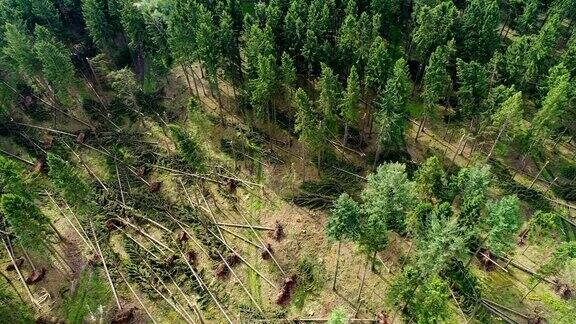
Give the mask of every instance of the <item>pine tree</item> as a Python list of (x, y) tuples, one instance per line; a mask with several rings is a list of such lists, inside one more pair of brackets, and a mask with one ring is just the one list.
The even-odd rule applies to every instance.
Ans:
[(374, 39), (374, 40), (370, 48), (366, 69), (365, 83), (366, 87), (377, 93), (384, 89), (388, 78), (392, 69), (392, 62), (388, 47), (385, 40), (379, 36)]
[(489, 88), (489, 79), (488, 72), (482, 64), (474, 61), (467, 63), (457, 58), (457, 74), (459, 87), (457, 93), (459, 109), (467, 119), (474, 119), (481, 115), (484, 111), (484, 102), (488, 96)]
[(290, 101), (291, 99), (291, 94), (296, 83), (297, 79), (296, 70), (293, 59), (284, 51), (281, 58), (280, 75), (280, 79), (284, 88), (284, 91), (286, 95), (285, 100)]
[(415, 138), (417, 140), (426, 120), (430, 115), (434, 115), (436, 111), (436, 107), (439, 101), (445, 97), (451, 81), (450, 77), (447, 70), (448, 63), (452, 52), (453, 42), (451, 42), (445, 46), (439, 46), (431, 55), (428, 64), (426, 68), (423, 82), (424, 84), (424, 90), (423, 95), (425, 108), (424, 113)]
[(276, 90), (276, 74), (275, 59), (273, 55), (265, 56), (259, 56), (258, 61), (258, 65), (256, 71), (257, 78), (250, 80), (250, 90), (251, 88), (250, 99), (252, 104), (256, 110), (256, 115), (261, 118), (267, 112), (269, 117), (269, 110), (271, 101)]
[(307, 144), (309, 149), (312, 151), (319, 150), (322, 144), (323, 138), (320, 133), (319, 119), (317, 113), (314, 109), (307, 94), (303, 89), (299, 88), (294, 95), (293, 104), (296, 110), (295, 132), (299, 135), (299, 139)]
[(113, 14), (109, 10), (107, 1), (91, 0), (86, 0), (82, 2), (82, 14), (86, 23), (86, 26), (91, 37), (95, 44), (102, 48), (105, 48), (114, 43), (114, 38), (117, 34), (119, 30), (119, 21), (115, 20)]
[(71, 164), (55, 154), (48, 153), (47, 160), (49, 168), (49, 172), (48, 174), (54, 186), (59, 192), (62, 197), (69, 203), (79, 207), (84, 204), (88, 203), (88, 199), (91, 193), (91, 189), (84, 179), (80, 175), (77, 171)]
[(565, 111), (568, 107), (571, 94), (570, 77), (568, 73), (555, 78), (550, 85), (541, 107), (533, 118), (531, 128), (534, 135), (538, 136), (542, 136), (550, 132), (558, 122)]
[(439, 46), (445, 44), (454, 37), (454, 26), (457, 15), (457, 10), (452, 1), (442, 1), (434, 7), (429, 7), (428, 5), (418, 6), (416, 14), (416, 23), (415, 30), (412, 35), (414, 44), (416, 48), (417, 53), (421, 60), (421, 62), (425, 62), (432, 51)]
[(33, 202), (20, 196), (12, 194), (3, 194), (0, 198), (0, 207), (10, 226), (11, 232), (15, 234), (19, 242), (24, 248), (40, 252), (45, 245), (45, 241), (51, 232), (50, 225), (50, 221)]
[(440, 160), (435, 156), (430, 157), (419, 167), (414, 176), (415, 187), (415, 191), (419, 196), (421, 200), (430, 201), (434, 198), (439, 200), (444, 197), (444, 193), (447, 183), (446, 174)]
[(336, 76), (330, 67), (323, 63), (321, 65), (321, 74), (319, 82), (319, 90), (318, 107), (322, 114), (323, 118), (323, 123), (329, 134), (336, 134), (338, 130), (337, 118), (340, 95), (340, 90), (338, 81)]
[(336, 42), (338, 53), (342, 68), (350, 66), (357, 63), (358, 61), (357, 51), (360, 46), (360, 33), (356, 16), (352, 14), (348, 14), (345, 18), (339, 30)]
[(513, 195), (509, 196), (506, 196), (497, 201), (488, 204), (488, 216), (486, 220), (489, 230), (489, 234), (485, 244), (491, 249), (490, 250), (498, 255), (510, 252), (516, 244), (515, 237), (521, 225), (521, 219), (520, 202), (517, 196)]
[(466, 226), (473, 229), (480, 220), (481, 213), (487, 200), (487, 195), (488, 189), (492, 181), (492, 177), (488, 166), (483, 167), (477, 167), (461, 169), (457, 175), (452, 181), (452, 183), (454, 194), (459, 195), (461, 200), (460, 213), (458, 217), (459, 222), (462, 226)]
[(255, 76), (258, 63), (258, 57), (261, 55), (265, 57), (275, 54), (275, 47), (272, 29), (267, 25), (263, 29), (257, 24), (253, 24), (248, 26), (244, 33), (245, 44), (243, 49), (246, 63), (246, 72), (249, 78), (254, 78)]
[(68, 91), (77, 83), (74, 73), (74, 68), (68, 50), (54, 36), (46, 27), (40, 26), (36, 26), (35, 33), (35, 37), (34, 50), (38, 59), (41, 63), (44, 77), (49, 83), (57, 97), (62, 101), (67, 101), (68, 97)]
[(346, 91), (343, 97), (341, 105), (341, 115), (345, 123), (345, 130), (344, 134), (343, 145), (346, 146), (349, 134), (349, 126), (358, 124), (359, 112), (360, 96), (360, 92), (359, 77), (355, 66), (352, 66), (350, 73), (347, 80), (347, 84)]
[(62, 24), (59, 17), (59, 13), (53, 2), (49, 0), (29, 0), (31, 11), (34, 15), (37, 21), (37, 23), (50, 28), (53, 32), (57, 32), (62, 30)]
[(460, 20), (460, 29), (457, 35), (463, 45), (462, 55), (466, 58), (484, 63), (488, 61), (492, 55), (493, 51), (498, 47), (500, 40), (497, 32), (500, 21), (500, 12), (498, 2), (494, 0), (471, 0), (467, 5)]
[(40, 63), (31, 50), (33, 47), (33, 40), (31, 36), (27, 34), (24, 24), (21, 22), (17, 22), (13, 23), (6, 23), (4, 27), (4, 44), (3, 52), (13, 65), (15, 69), (19, 71), (24, 76), (32, 80), (40, 71)]
[(338, 272), (341, 244), (343, 240), (349, 240), (353, 241), (357, 239), (360, 231), (360, 207), (357, 202), (352, 199), (348, 194), (344, 193), (335, 201), (330, 217), (326, 226), (326, 233), (329, 239), (336, 241), (338, 241), (338, 252), (336, 261), (336, 265), (332, 289), (336, 291), (336, 284)]
[(523, 107), (522, 92), (517, 92), (503, 103), (500, 109), (493, 114), (492, 119), (492, 126), (499, 129), (498, 134), (488, 154), (487, 159), (488, 161), (490, 159), (496, 146), (499, 142), (502, 136), (506, 136), (515, 137), (519, 135), (522, 128), (521, 120), (522, 122)]
[[(399, 233), (405, 233), (405, 218), (414, 198), (414, 183), (409, 180), (405, 172), (407, 167), (403, 164), (395, 163), (388, 164), (386, 163), (379, 166), (376, 173), (368, 175), (368, 183), (362, 193), (362, 198), (364, 202), (363, 208), (369, 223), (380, 224)], [(375, 238), (366, 238), (373, 241), (377, 247), (379, 244)], [(368, 228), (370, 232), (378, 231), (378, 229)]]

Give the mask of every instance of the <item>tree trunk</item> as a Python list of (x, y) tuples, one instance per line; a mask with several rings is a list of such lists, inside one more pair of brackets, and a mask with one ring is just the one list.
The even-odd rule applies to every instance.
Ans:
[(30, 289), (26, 283), (24, 278), (17, 265), (12, 253), (7, 244), (5, 240), (3, 241), (4, 245), (7, 252), (11, 261), (14, 266), (19, 278), (21, 281), (28, 295), (32, 302), (34, 307), (38, 310), (39, 306)]
[(332, 288), (333, 291), (336, 291), (336, 286), (337, 278), (339, 267), (339, 262), (341, 250), (341, 240), (339, 240), (338, 244), (337, 253), (336, 264), (334, 276)]
[(369, 259), (367, 259), (364, 268), (362, 278), (359, 290), (357, 297), (356, 305), (355, 317), (357, 317), (360, 309), (361, 304), (360, 302), (363, 289), (365, 282), (365, 281), (367, 270), (369, 263)]
[(194, 95), (190, 81), (190, 79), (187, 71), (183, 64), (181, 66), (187, 82), (188, 88), (190, 92), (191, 95)]
[(509, 118), (507, 118), (503, 125), (501, 127), (497, 137), (490, 150), (487, 156), (486, 160), (487, 162), (489, 161), (498, 142), (504, 131), (507, 127), (509, 120)]
[(540, 169), (538, 173), (533, 180), (530, 185), (528, 189), (532, 189), (533, 186), (538, 179), (541, 174), (549, 163), (549, 161), (546, 161), (542, 168)]
[(415, 137), (415, 142), (417, 142), (419, 137), (419, 135), (423, 128), (427, 118), (428, 117), (424, 116), (421, 121), (417, 131), (417, 133)]
[(381, 152), (381, 143), (380, 138), (377, 138), (377, 147), (374, 159), (373, 166), (372, 165), (373, 170), (376, 170), (377, 165)]
[(345, 122), (344, 136), (343, 139), (343, 146), (345, 146), (346, 147), (349, 134), (349, 126), (348, 122)]
[(8, 284), (13, 290), (16, 294), (17, 296), (23, 304), (26, 304), (26, 302), (13, 283), (10, 278), (5, 275), (2, 271), (0, 271), (0, 275), (6, 280)]

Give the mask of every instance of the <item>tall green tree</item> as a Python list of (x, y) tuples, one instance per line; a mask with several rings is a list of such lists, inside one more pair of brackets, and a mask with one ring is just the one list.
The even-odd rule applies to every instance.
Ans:
[(457, 16), (457, 10), (452, 1), (442, 1), (433, 7), (426, 5), (418, 6), (416, 10), (415, 30), (412, 35), (412, 40), (416, 49), (416, 53), (422, 62), (426, 62), (432, 51), (439, 46), (445, 44), (454, 37), (454, 32), (455, 20)]
[(422, 200), (429, 201), (433, 200), (435, 198), (438, 200), (444, 197), (444, 191), (446, 190), (447, 182), (446, 173), (440, 160), (435, 156), (430, 157), (419, 167), (414, 176), (415, 187), (415, 191)]
[(549, 85), (549, 89), (542, 103), (542, 107), (536, 113), (532, 121), (531, 128), (534, 135), (541, 137), (550, 132), (551, 129), (554, 129), (563, 114), (569, 106), (570, 102), (570, 97), (573, 92), (570, 82), (570, 75), (566, 73), (551, 80), (551, 84)]
[(19, 242), (24, 248), (40, 252), (46, 247), (48, 235), (52, 234), (50, 219), (44, 215), (36, 205), (31, 201), (18, 195), (10, 194), (3, 194), (0, 198), (0, 207), (4, 216), (9, 223), (11, 232), (16, 236)]
[(27, 32), (23, 22), (7, 23), (4, 25), (4, 38), (3, 43), (5, 43), (2, 51), (12, 65), (22, 76), (32, 80), (39, 72), (41, 68), (40, 63), (32, 50), (34, 42), (32, 37)]
[(77, 82), (74, 73), (74, 67), (71, 60), (69, 52), (62, 43), (58, 41), (55, 37), (46, 27), (37, 25), (35, 29), (35, 37), (34, 50), (38, 59), (41, 63), (43, 75), (54, 93), (61, 101), (66, 102), (69, 95), (69, 91)]
[(511, 194), (510, 196), (506, 196), (495, 202), (488, 203), (488, 216), (486, 220), (489, 230), (489, 234), (485, 244), (490, 248), (490, 250), (499, 255), (510, 252), (514, 247), (516, 243), (515, 239), (517, 232), (520, 228), (521, 224), (521, 219), (520, 202), (517, 196)]
[(293, 104), (296, 110), (295, 132), (299, 135), (299, 139), (307, 144), (308, 148), (312, 151), (320, 152), (323, 141), (323, 134), (321, 134), (321, 128), (319, 125), (319, 117), (312, 104), (307, 94), (303, 89), (299, 88), (294, 95)]
[(258, 56), (258, 65), (256, 71), (257, 78), (250, 80), (250, 100), (256, 111), (256, 116), (261, 117), (265, 114), (270, 114), (269, 110), (271, 106), (272, 99), (276, 90), (277, 81), (275, 61), (275, 57), (271, 54), (267, 56)]
[(281, 65), (279, 69), (279, 79), (283, 87), (284, 98), (287, 102), (291, 101), (297, 79), (297, 73), (295, 65), (293, 60), (288, 53), (284, 52), (283, 51), (281, 59)]
[[(402, 234), (405, 233), (405, 218), (415, 197), (414, 188), (414, 183), (407, 178), (406, 171), (406, 165), (397, 163), (386, 163), (379, 166), (376, 173), (368, 175), (368, 182), (362, 193), (362, 198), (364, 202), (363, 209), (368, 219), (368, 223), (378, 223), (382, 222), (382, 226), (386, 226), (390, 229)], [(373, 250), (377, 250), (378, 242), (375, 238), (371, 238), (375, 245)], [(377, 229), (367, 229), (371, 232), (377, 231)]]
[(360, 214), (361, 212), (359, 204), (355, 201), (347, 194), (343, 193), (335, 202), (330, 217), (326, 226), (326, 234), (330, 240), (338, 241), (337, 257), (332, 289), (336, 291), (336, 284), (338, 272), (341, 247), (342, 240), (349, 240), (353, 241), (357, 239), (360, 231)]
[(492, 119), (492, 126), (498, 130), (498, 134), (487, 156), (488, 161), (491, 157), (495, 148), (499, 143), (503, 136), (513, 138), (518, 136), (522, 130), (523, 103), (522, 92), (517, 92), (503, 103), (500, 109), (493, 114)]
[(429, 116), (435, 113), (438, 102), (445, 97), (451, 82), (447, 69), (453, 46), (453, 42), (449, 42), (447, 45), (438, 47), (431, 55), (428, 64), (426, 68), (423, 82), (424, 86), (423, 94), (425, 109), (415, 139), (417, 140), (421, 130)]
[(457, 93), (459, 108), (464, 117), (471, 120), (472, 124), (484, 111), (485, 101), (488, 95), (489, 89), (489, 77), (488, 72), (484, 66), (478, 62), (472, 61), (467, 63), (460, 59), (457, 59), (457, 74), (459, 87)]
[(350, 73), (347, 80), (347, 85), (346, 90), (343, 96), (340, 111), (341, 111), (341, 115), (345, 123), (345, 129), (344, 134), (343, 145), (346, 146), (349, 134), (349, 127), (358, 123), (360, 104), (360, 91), (359, 76), (356, 67), (352, 66)]
[(377, 36), (371, 45), (366, 68), (365, 79), (366, 87), (377, 93), (384, 89), (388, 78), (392, 70), (392, 60), (388, 46), (383, 38), (379, 36)]
[(494, 50), (498, 47), (500, 39), (497, 32), (500, 21), (500, 12), (497, 0), (471, 0), (467, 5), (459, 21), (460, 27), (457, 36), (463, 48), (462, 54), (465, 58), (485, 63), (490, 59)]
[(323, 125), (329, 133), (336, 134), (338, 130), (337, 118), (339, 109), (340, 97), (340, 86), (338, 82), (337, 76), (330, 67), (323, 63), (321, 65), (321, 76), (318, 84), (319, 90), (318, 107), (322, 114), (323, 118)]

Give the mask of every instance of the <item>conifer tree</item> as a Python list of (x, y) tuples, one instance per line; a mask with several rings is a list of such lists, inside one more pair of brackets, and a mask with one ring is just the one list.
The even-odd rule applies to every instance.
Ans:
[(47, 160), (49, 168), (49, 172), (48, 174), (54, 185), (64, 199), (69, 203), (79, 207), (84, 204), (88, 203), (88, 199), (91, 193), (91, 189), (84, 179), (80, 175), (76, 169), (71, 164), (55, 154), (48, 153)]
[(333, 282), (332, 289), (336, 291), (336, 285), (339, 263), (341, 246), (342, 240), (349, 240), (353, 241), (357, 239), (360, 231), (360, 207), (357, 202), (352, 199), (348, 194), (344, 193), (335, 201), (330, 217), (326, 226), (326, 233), (329, 239), (336, 241), (338, 241), (338, 248), (335, 272)]
[(294, 88), (296, 84), (297, 78), (296, 72), (296, 68), (293, 60), (288, 53), (284, 52), (283, 51), (281, 59), (281, 64), (279, 73), (280, 75), (279, 77), (282, 84), (285, 95), (285, 100), (289, 102), (291, 101), (291, 96), (294, 91), (293, 87)]
[(53, 32), (57, 32), (62, 30), (62, 24), (59, 17), (59, 12), (55, 6), (53, 1), (47, 0), (29, 0), (31, 12), (35, 17), (38, 23), (46, 27), (50, 28)]
[(296, 110), (295, 132), (299, 135), (299, 139), (308, 145), (308, 148), (312, 151), (319, 150), (315, 152), (320, 153), (321, 147), (320, 147), (323, 143), (323, 138), (320, 129), (318, 115), (311, 103), (309, 97), (303, 89), (299, 88), (294, 95), (293, 104)]
[(392, 62), (388, 47), (385, 40), (381, 37), (377, 36), (371, 45), (367, 63), (365, 81), (366, 87), (377, 93), (384, 89), (388, 78), (392, 69)]
[(31, 36), (27, 34), (24, 24), (18, 21), (14, 23), (6, 23), (4, 27), (4, 33), (3, 33), (5, 45), (4, 44), (3, 52), (13, 65), (15, 69), (19, 71), (24, 76), (30, 79), (34, 78), (40, 70), (40, 63), (31, 50), (33, 46), (33, 40)]
[(454, 26), (457, 15), (457, 10), (452, 1), (443, 1), (433, 7), (423, 5), (417, 7), (416, 18), (416, 24), (415, 29), (412, 35), (417, 54), (420, 58), (422, 62), (426, 62), (431, 52), (439, 46), (445, 44), (454, 37)]
[(91, 37), (95, 44), (102, 48), (105, 48), (114, 43), (114, 38), (120, 30), (120, 23), (118, 18), (115, 13), (110, 11), (108, 1), (90, 0), (86, 0), (82, 2), (82, 14), (86, 23), (86, 26)]
[(500, 12), (498, 2), (494, 0), (471, 0), (467, 5), (460, 20), (460, 29), (457, 35), (463, 45), (463, 57), (484, 63), (488, 61), (499, 44), (499, 36), (497, 32), (500, 21)]
[(63, 44), (59, 42), (49, 30), (45, 27), (37, 25), (35, 29), (35, 37), (34, 50), (38, 59), (41, 63), (44, 77), (49, 83), (52, 88), (52, 90), (61, 101), (66, 101), (68, 98), (68, 91), (76, 83), (76, 79), (74, 75), (74, 68), (68, 51)]
[(11, 232), (15, 234), (19, 242), (24, 248), (37, 251), (42, 251), (42, 248), (45, 246), (47, 237), (51, 232), (50, 225), (50, 221), (33, 202), (20, 196), (12, 194), (3, 194), (0, 199), (0, 205), (3, 215), (9, 223)]
[[(405, 172), (407, 167), (403, 164), (395, 163), (386, 163), (379, 166), (376, 173), (368, 175), (368, 183), (362, 193), (362, 198), (364, 202), (363, 208), (369, 223), (394, 230), (402, 234), (405, 232), (405, 218), (407, 213), (414, 198), (414, 183), (409, 180)], [(373, 241), (373, 246), (372, 250), (378, 250), (377, 247), (383, 245), (379, 243), (377, 239), (373, 237), (366, 238)], [(372, 228), (367, 229), (372, 233), (379, 230)]]
[(467, 63), (458, 58), (457, 63), (457, 72), (459, 88), (457, 93), (459, 109), (467, 119), (475, 119), (484, 112), (484, 102), (488, 95), (489, 89), (489, 80), (488, 71), (480, 63), (473, 61)]
[(492, 119), (492, 126), (499, 129), (498, 134), (487, 156), (488, 161), (491, 157), (495, 148), (503, 136), (509, 136), (513, 137), (518, 136), (522, 128), (521, 121), (522, 121), (523, 107), (522, 92), (517, 92), (503, 103), (500, 109), (493, 114)]
[(332, 69), (322, 62), (321, 67), (321, 74), (319, 82), (319, 90), (318, 107), (322, 114), (324, 126), (329, 134), (336, 134), (338, 125), (337, 122), (338, 108), (340, 96), (340, 90), (337, 78)]
[(267, 56), (259, 56), (256, 72), (257, 77), (249, 82), (251, 91), (250, 96), (251, 103), (255, 107), (257, 116), (261, 117), (267, 112), (269, 117), (269, 109), (271, 105), (271, 101), (276, 90), (277, 81), (276, 76), (275, 57), (271, 54)]
[(434, 115), (438, 101), (445, 97), (451, 81), (446, 68), (450, 57), (453, 45), (453, 41), (446, 45), (438, 47), (431, 55), (425, 71), (424, 80), (424, 90), (423, 94), (425, 107), (423, 116), (416, 135), (415, 140), (417, 140), (421, 130), (429, 115)]
[(341, 115), (345, 123), (345, 129), (344, 134), (343, 145), (346, 146), (349, 134), (349, 126), (358, 124), (359, 112), (360, 96), (360, 92), (359, 77), (355, 66), (352, 66), (350, 73), (347, 80), (347, 85), (346, 90), (343, 97), (341, 105)]
[(570, 77), (568, 73), (567, 73), (552, 80), (553, 84), (550, 84), (549, 89), (542, 103), (542, 107), (537, 112), (532, 121), (532, 131), (534, 135), (541, 136), (551, 131), (558, 122), (560, 118), (568, 107), (571, 94)]
[(488, 216), (486, 220), (489, 230), (489, 234), (485, 244), (491, 249), (490, 250), (498, 255), (509, 252), (516, 245), (515, 237), (521, 225), (520, 202), (517, 196), (512, 195), (510, 196), (506, 196), (497, 201), (488, 204)]
[(415, 188), (415, 192), (419, 195), (420, 199), (427, 201), (431, 201), (433, 198), (440, 199), (444, 197), (443, 193), (446, 188), (447, 181), (445, 172), (440, 160), (435, 156), (430, 157), (419, 167), (414, 176)]

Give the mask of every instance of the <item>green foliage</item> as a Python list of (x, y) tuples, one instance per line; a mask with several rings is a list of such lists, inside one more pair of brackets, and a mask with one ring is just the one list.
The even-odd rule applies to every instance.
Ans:
[(321, 66), (321, 76), (319, 82), (319, 90), (320, 92), (318, 100), (318, 108), (321, 112), (323, 116), (323, 121), (324, 125), (330, 132), (336, 134), (338, 125), (337, 123), (338, 107), (340, 96), (340, 90), (337, 75), (335, 75), (331, 68), (322, 63)]
[(489, 229), (489, 233), (486, 244), (491, 250), (497, 254), (507, 253), (515, 247), (515, 236), (521, 225), (520, 204), (518, 197), (514, 195), (506, 196), (496, 202), (488, 203), (488, 216), (486, 220)]
[(135, 74), (128, 68), (124, 68), (119, 70), (109, 72), (106, 77), (111, 87), (124, 104), (132, 108), (132, 109), (136, 108), (136, 100), (135, 96), (136, 92), (140, 90), (140, 88), (136, 80)]
[(296, 70), (293, 59), (285, 52), (283, 52), (281, 57), (280, 78), (285, 88), (285, 91), (289, 92), (295, 85), (297, 79)]
[(352, 66), (350, 73), (347, 80), (347, 85), (345, 93), (342, 100), (341, 109), (341, 115), (345, 122), (349, 124), (356, 124), (358, 121), (359, 108), (360, 100), (360, 91), (359, 78), (356, 67)]
[(551, 258), (544, 263), (540, 268), (538, 272), (546, 276), (551, 275), (556, 273), (566, 265), (570, 261), (576, 258), (576, 241), (569, 242), (565, 242), (561, 243), (559, 247), (554, 252)]
[(276, 75), (275, 58), (271, 54), (265, 57), (259, 56), (257, 61), (256, 78), (251, 80), (249, 85), (251, 90), (250, 97), (252, 104), (256, 109), (257, 116), (262, 117), (276, 90)]
[(532, 121), (532, 131), (536, 134), (540, 135), (548, 133), (553, 129), (567, 108), (571, 94), (570, 81), (570, 75), (567, 73), (556, 78), (552, 81), (553, 83), (549, 85), (549, 89), (542, 103), (541, 109), (537, 112)]
[(3, 49), (3, 52), (16, 69), (25, 76), (32, 78), (40, 71), (40, 64), (31, 49), (33, 46), (33, 40), (31, 36), (27, 34), (24, 24), (20, 22), (12, 23), (7, 22), (4, 27), (4, 42), (6, 43)]
[(408, 234), (413, 238), (425, 235), (426, 231), (429, 226), (429, 217), (433, 209), (433, 205), (428, 202), (422, 202), (417, 204), (415, 208), (414, 208), (407, 214), (406, 219), (406, 229)]
[(388, 296), (392, 303), (398, 307), (403, 307), (403, 315), (406, 321), (412, 320), (417, 323), (436, 323), (446, 321), (450, 313), (450, 307), (448, 301), (449, 293), (448, 284), (436, 275), (426, 278), (422, 278), (414, 268), (406, 267), (403, 272), (396, 277), (390, 289)]
[(179, 127), (175, 125), (171, 125), (170, 130), (174, 141), (178, 149), (180, 154), (184, 159), (193, 169), (198, 170), (202, 170), (204, 167), (204, 155), (202, 151), (201, 147), (196, 140)]
[(73, 323), (81, 323), (90, 320), (97, 321), (104, 316), (104, 310), (110, 302), (111, 294), (108, 284), (99, 276), (97, 272), (84, 271), (81, 276), (74, 292), (65, 298), (60, 310), (63, 314), (68, 322)]
[(112, 42), (118, 31), (119, 26), (119, 22), (112, 12), (110, 12), (108, 3), (107, 1), (91, 0), (86, 0), (82, 2), (82, 14), (90, 35), (95, 44), (102, 47), (106, 47)]
[(392, 60), (387, 43), (381, 36), (377, 36), (374, 40), (370, 48), (367, 62), (365, 80), (366, 86), (377, 93), (384, 89), (388, 78), (391, 72)]
[[(414, 200), (414, 183), (409, 181), (405, 172), (406, 166), (398, 163), (386, 163), (379, 166), (376, 173), (368, 175), (368, 182), (362, 194), (362, 198), (364, 202), (363, 207), (367, 220), (368, 234), (379, 236), (379, 229), (384, 229), (388, 228), (402, 234), (405, 233), (405, 218)], [(371, 249), (377, 251), (385, 245), (385, 239), (379, 240), (375, 237), (368, 237), (369, 245), (374, 247)]]
[(432, 51), (439, 46), (445, 44), (454, 37), (454, 26), (457, 15), (457, 10), (452, 1), (443, 1), (434, 6), (423, 5), (417, 7), (416, 16), (416, 23), (415, 30), (412, 35), (414, 43), (417, 49), (418, 54), (422, 61), (426, 61)]
[(69, 203), (78, 206), (80, 206), (88, 202), (88, 198), (92, 192), (89, 186), (74, 167), (68, 162), (56, 155), (48, 152), (47, 159), (49, 168), (49, 172), (48, 174), (54, 186), (59, 192), (60, 195)]
[(4, 194), (8, 193), (17, 195), (24, 198), (31, 200), (33, 199), (33, 194), (30, 190), (28, 184), (24, 180), (22, 176), (24, 170), (21, 166), (14, 162), (4, 157), (0, 156), (0, 194)]
[(453, 51), (453, 42), (449, 42), (449, 44), (442, 46), (438, 46), (435, 51), (431, 54), (425, 73), (423, 81), (424, 87), (423, 97), (429, 111), (433, 111), (432, 107), (435, 107), (438, 101), (445, 97), (447, 91), (451, 81), (450, 77), (448, 74), (447, 68), (450, 57)]
[(341, 307), (340, 307), (333, 309), (330, 313), (329, 318), (327, 323), (330, 324), (344, 324), (348, 323), (348, 314), (347, 314), (345, 309)]
[(35, 37), (34, 50), (42, 66), (42, 71), (45, 78), (51, 85), (56, 94), (61, 101), (66, 101), (68, 95), (68, 91), (72, 86), (76, 84), (76, 79), (74, 73), (74, 67), (71, 60), (69, 52), (62, 43), (58, 41), (52, 33), (46, 28), (42, 26), (36, 26), (35, 33)]
[(487, 62), (490, 58), (494, 50), (498, 47), (500, 40), (497, 32), (500, 21), (500, 13), (498, 1), (494, 0), (473, 0), (468, 2), (460, 20), (460, 29), (457, 35), (461, 41), (463, 47), (462, 52), (463, 57), (470, 59), (477, 60), (481, 62)]
[(459, 87), (457, 92), (459, 108), (464, 116), (469, 119), (478, 116), (484, 112), (484, 104), (489, 92), (489, 77), (488, 72), (484, 66), (478, 62), (472, 61), (467, 63), (458, 58), (457, 63), (457, 72)]
[(357, 202), (352, 199), (347, 193), (343, 193), (334, 203), (334, 206), (331, 212), (331, 215), (326, 226), (326, 233), (329, 238), (333, 240), (340, 240), (345, 239), (350, 240), (354, 240), (358, 237), (360, 229), (360, 207)]
[(43, 247), (42, 243), (50, 232), (49, 225), (50, 221), (33, 202), (20, 196), (12, 194), (3, 194), (0, 198), (0, 207), (10, 226), (11, 231), (15, 234), (18, 240), (25, 248), (37, 251), (42, 251)]
[(296, 109), (295, 132), (299, 134), (299, 139), (306, 143), (311, 150), (319, 149), (323, 142), (323, 138), (321, 135), (321, 130), (318, 122), (319, 118), (311, 103), (307, 94), (303, 89), (299, 88), (296, 92), (293, 101), (293, 105)]
[(447, 181), (445, 172), (441, 161), (436, 156), (432, 156), (423, 163), (416, 172), (414, 176), (415, 188), (415, 192), (419, 195), (420, 199), (431, 201), (433, 198), (440, 199), (444, 197), (444, 192), (446, 189)]
[(35, 323), (35, 318), (32, 309), (28, 305), (17, 300), (15, 296), (11, 293), (4, 287), (0, 285), (0, 322), (5, 323), (11, 323), (28, 324)]
[(503, 134), (511, 137), (515, 137), (521, 134), (522, 128), (523, 105), (522, 92), (517, 92), (506, 100), (502, 105), (499, 110), (492, 115), (492, 125), (498, 129), (503, 128), (504, 130)]
[(298, 281), (292, 302), (299, 311), (303, 308), (306, 301), (309, 296), (318, 292), (325, 282), (325, 269), (322, 264), (318, 262), (316, 258), (306, 256), (298, 261), (297, 266), (296, 264)]
[(246, 72), (249, 77), (254, 77), (257, 68), (258, 58), (261, 54), (264, 57), (275, 54), (275, 45), (272, 30), (268, 25), (262, 28), (257, 24), (253, 24), (245, 27), (247, 28), (244, 32), (244, 39), (245, 43), (244, 48), (244, 52), (246, 64)]
[(455, 194), (460, 195), (461, 202), (459, 220), (462, 225), (468, 226), (472, 226), (476, 224), (480, 221), (481, 213), (487, 199), (486, 195), (489, 187), (492, 181), (492, 177), (489, 166), (485, 166), (483, 167), (464, 168), (459, 171), (457, 176), (453, 179), (452, 184), (454, 187)]

